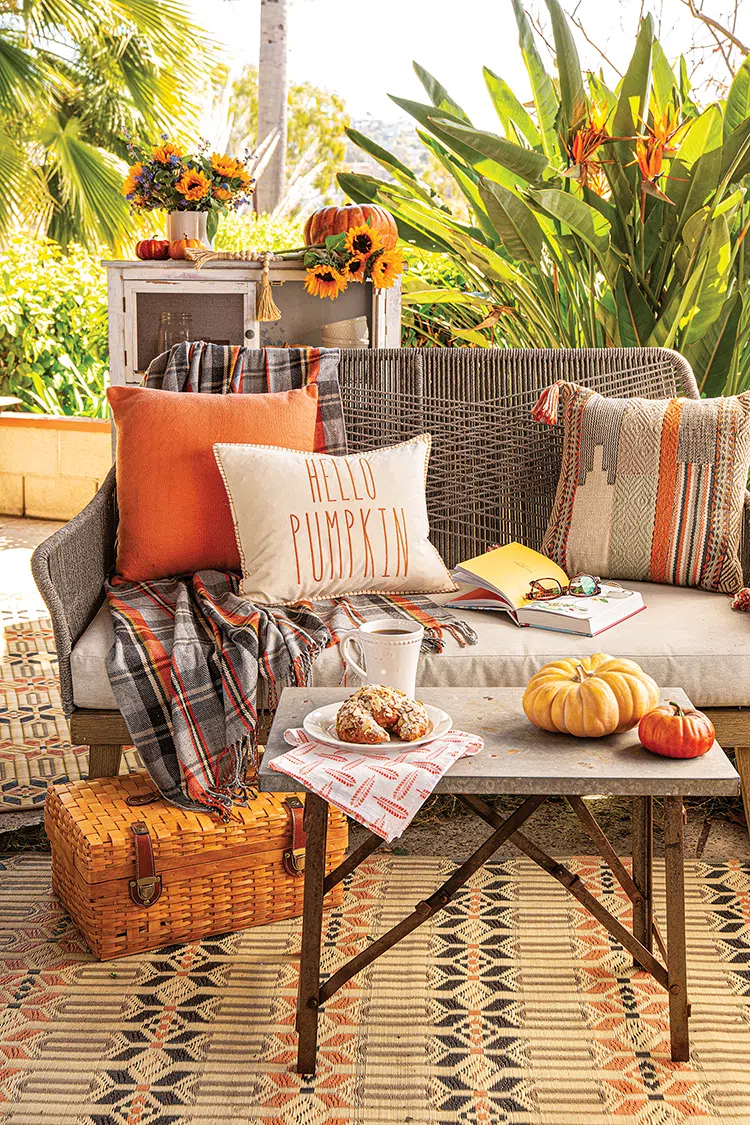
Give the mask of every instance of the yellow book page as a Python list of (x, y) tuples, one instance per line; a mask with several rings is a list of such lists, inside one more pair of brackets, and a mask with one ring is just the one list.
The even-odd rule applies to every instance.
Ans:
[(567, 575), (559, 566), (545, 556), (519, 543), (510, 543), (460, 564), (463, 570), (474, 574), (500, 591), (517, 610), (526, 604), (531, 580), (556, 577), (562, 585), (567, 585)]

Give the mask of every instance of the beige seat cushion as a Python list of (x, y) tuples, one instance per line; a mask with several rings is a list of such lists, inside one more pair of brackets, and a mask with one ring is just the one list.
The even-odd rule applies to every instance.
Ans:
[[(593, 639), (531, 628), (519, 629), (502, 614), (470, 612), (463, 614), (478, 634), (479, 644), (461, 649), (450, 637), (442, 654), (421, 657), (419, 680), (424, 686), (524, 686), (532, 674), (547, 660), (602, 651), (634, 659), (663, 686), (682, 686), (697, 706), (750, 706), (750, 615), (733, 612), (727, 596), (693, 589), (632, 582), (627, 587), (640, 590), (648, 609)], [(75, 647), (71, 658), (75, 700), (77, 707), (116, 708), (103, 661), (114, 639), (108, 609), (104, 606)], [(341, 682), (342, 669), (338, 647), (323, 652), (314, 665), (314, 686), (335, 686)], [(451, 594), (435, 595), (437, 601), (449, 601)]]

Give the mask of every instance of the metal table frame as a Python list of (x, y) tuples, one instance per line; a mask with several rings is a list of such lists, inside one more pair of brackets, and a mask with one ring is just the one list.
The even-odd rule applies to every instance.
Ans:
[[(434, 892), (416, 905), (414, 911), (321, 982), (320, 971), (324, 897), (384, 842), (373, 832), (330, 874), (325, 873), (328, 802), (308, 791), (305, 810), (306, 850), (302, 937), (296, 1025), (299, 1037), (297, 1073), (313, 1074), (316, 1066), (319, 1010), (344, 984), (448, 904), (454, 895), (505, 842), (510, 843), (564, 886), (607, 931), (633, 956), (634, 964), (651, 975), (668, 994), (672, 1061), (689, 1060), (687, 969), (684, 890), (684, 792), (737, 792), (738, 776), (716, 744), (702, 773), (694, 763), (682, 770), (683, 763), (643, 760), (643, 773), (659, 769), (659, 785), (639, 777), (634, 788), (626, 789), (638, 738), (631, 733), (597, 741), (596, 753), (589, 747), (577, 751), (576, 758), (602, 759), (601, 747), (630, 756), (609, 790), (632, 798), (632, 874), (628, 871), (583, 798), (584, 794), (607, 793), (606, 768), (590, 781), (585, 775), (586, 761), (575, 763), (583, 775), (569, 777), (567, 787), (556, 777), (533, 776), (535, 747), (545, 738), (571, 749), (583, 745), (566, 737), (544, 735), (519, 725), (510, 734), (528, 750), (526, 776), (516, 776), (512, 788), (495, 764), (483, 768), (479, 759), (508, 734), (487, 736), (483, 754), (455, 763), (436, 789), (450, 792), (491, 827), (491, 834)], [(552, 796), (563, 796), (633, 905), (633, 929), (629, 931), (564, 863), (557, 861), (521, 830), (532, 815)], [(262, 789), (300, 788), (290, 777), (269, 770), (268, 761), (286, 749), (279, 733), (292, 721), (298, 723), (301, 706), (345, 697), (346, 689), (285, 689), (261, 770)], [(653, 795), (663, 798), (666, 899), (666, 934), (662, 933), (653, 912)], [(526, 797), (515, 811), (504, 819), (480, 794), (510, 792)], [(521, 693), (507, 689), (479, 689), (493, 694), (481, 696), (512, 717)], [(449, 695), (476, 707), (468, 689), (420, 691), (426, 702)], [(687, 697), (676, 688), (667, 693), (688, 705)], [(524, 763), (517, 757), (513, 768), (523, 775)], [(479, 720), (473, 728), (487, 734)]]

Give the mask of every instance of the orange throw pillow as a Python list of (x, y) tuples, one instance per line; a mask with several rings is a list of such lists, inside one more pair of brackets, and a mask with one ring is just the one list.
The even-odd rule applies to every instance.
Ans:
[(305, 452), (314, 451), (319, 389), (313, 385), (278, 393), (217, 395), (174, 392), (122, 386), (112, 387), (106, 392), (117, 428), (117, 490), (119, 513), (117, 572), (128, 580), (139, 581), (208, 569), (241, 571), (241, 566), (228, 498), (213, 452), (214, 443), (247, 443), (267, 445)]

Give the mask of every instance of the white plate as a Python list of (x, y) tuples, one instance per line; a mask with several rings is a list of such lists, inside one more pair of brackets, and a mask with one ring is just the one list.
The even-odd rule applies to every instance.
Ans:
[(362, 752), (382, 753), (392, 750), (412, 749), (430, 742), (445, 735), (452, 727), (452, 719), (447, 713), (436, 707), (425, 704), (429, 722), (428, 732), (421, 738), (410, 742), (394, 739), (386, 743), (372, 745), (347, 742), (340, 740), (336, 734), (336, 716), (342, 703), (334, 703), (311, 711), (303, 721), (304, 730), (316, 741), (342, 749), (355, 750)]

